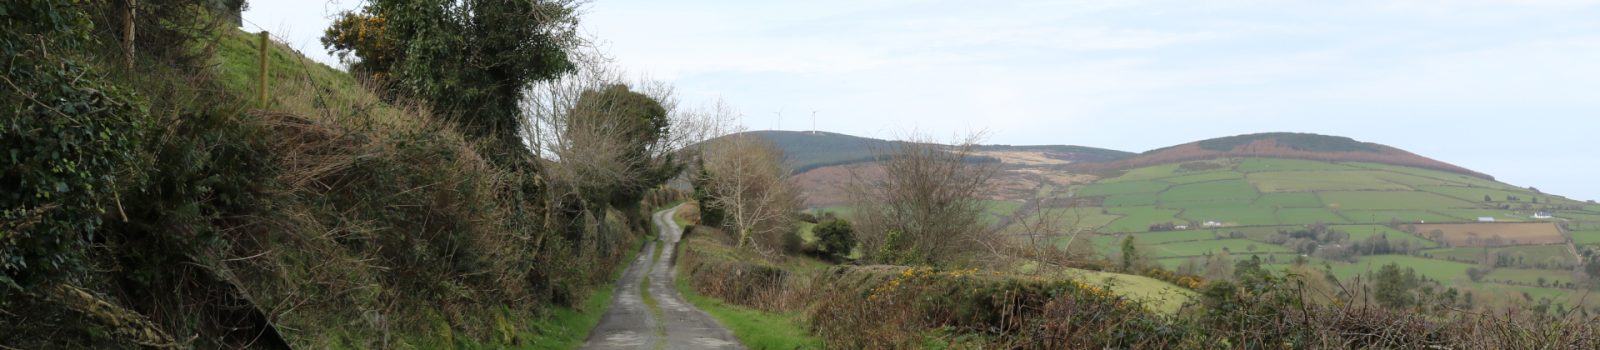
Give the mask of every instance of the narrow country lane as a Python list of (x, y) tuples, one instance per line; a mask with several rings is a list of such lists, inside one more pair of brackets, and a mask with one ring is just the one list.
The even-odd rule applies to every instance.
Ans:
[(635, 261), (628, 267), (618, 285), (610, 305), (599, 324), (590, 334), (582, 349), (743, 349), (731, 332), (711, 317), (683, 300), (674, 286), (675, 272), (672, 266), (672, 256), (683, 231), (673, 220), (676, 208), (655, 212), (654, 220), (659, 231), (660, 241), (649, 242)]

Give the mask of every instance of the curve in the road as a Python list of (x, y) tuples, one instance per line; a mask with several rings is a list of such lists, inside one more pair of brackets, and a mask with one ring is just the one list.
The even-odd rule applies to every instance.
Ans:
[(730, 331), (708, 315), (686, 302), (674, 288), (675, 272), (671, 265), (676, 246), (683, 232), (672, 219), (676, 208), (655, 212), (654, 220), (659, 231), (659, 240), (649, 243), (627, 269), (618, 284), (609, 308), (582, 348), (587, 349), (744, 349)]

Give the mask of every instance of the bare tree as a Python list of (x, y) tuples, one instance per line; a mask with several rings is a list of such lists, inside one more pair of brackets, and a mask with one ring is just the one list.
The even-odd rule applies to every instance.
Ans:
[[(602, 192), (606, 189), (641, 189), (661, 180), (658, 169), (667, 163), (682, 163), (682, 158), (674, 156), (687, 146), (725, 133), (728, 120), (725, 105), (718, 104), (712, 109), (684, 109), (679, 105), (672, 86), (652, 80), (629, 81), (620, 74), (597, 64), (588, 64), (579, 73), (528, 89), (528, 98), (523, 106), (528, 117), (524, 139), (541, 163), (541, 173), (555, 190), (550, 193), (556, 197), (574, 198), (567, 193)], [(659, 110), (642, 111), (642, 105), (596, 98), (597, 92), (623, 85), (628, 93), (642, 94), (659, 106)], [(651, 137), (626, 137), (638, 134), (639, 113), (663, 113), (667, 125), (652, 125), (647, 128), (660, 130)]]
[(1092, 248), (1088, 246), (1083, 234), (1093, 230), (1082, 223), (1084, 219), (1082, 213), (1083, 208), (1076, 206), (1076, 201), (1067, 198), (1068, 206), (1056, 206), (1049, 198), (1036, 198), (1020, 213), (1024, 216), (1015, 222), (1012, 229), (1006, 232), (1010, 237), (997, 237), (979, 242), (990, 242), (991, 250), (997, 252), (1002, 250), (991, 246), (998, 244), (1011, 244), (1020, 256), (1044, 265), (1064, 266), (1070, 261), (1094, 254)]
[(750, 134), (735, 134), (715, 140), (704, 149), (704, 165), (710, 176), (710, 200), (726, 212), (726, 225), (736, 234), (738, 247), (750, 248), (768, 255), (777, 252), (781, 236), (790, 230), (793, 214), (799, 210), (799, 192), (790, 180), (790, 170), (783, 165), (783, 153), (768, 142)]
[(585, 92), (602, 89), (606, 86), (624, 82), (618, 75), (602, 68), (591, 68), (569, 77), (537, 86), (530, 90), (530, 97), (524, 107), (528, 114), (530, 124), (525, 138), (538, 159), (547, 182), (564, 190), (552, 193), (580, 193), (581, 189), (625, 186), (638, 179), (628, 172), (629, 165), (640, 160), (630, 158), (630, 145), (621, 139), (609, 136), (623, 133), (628, 126), (621, 118), (593, 118), (597, 116), (618, 115), (604, 110), (606, 106), (583, 106), (580, 102)]
[(943, 145), (921, 136), (914, 136), (896, 144), (895, 149), (883, 152), (882, 175), (867, 175), (862, 171), (854, 171), (850, 192), (857, 212), (856, 220), (861, 229), (861, 241), (870, 259), (882, 262), (906, 264), (937, 264), (950, 261), (978, 246), (987, 232), (980, 221), (981, 203), (987, 182), (997, 170), (996, 164), (976, 161), (975, 152), (980, 135), (974, 134), (957, 140), (953, 145)]

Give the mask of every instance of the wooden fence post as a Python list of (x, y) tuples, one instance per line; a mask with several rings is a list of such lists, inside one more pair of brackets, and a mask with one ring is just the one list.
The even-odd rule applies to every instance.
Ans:
[(269, 33), (264, 30), (259, 33), (259, 73), (258, 77), (259, 87), (259, 104), (262, 109), (267, 108), (268, 102), (268, 67)]
[(134, 22), (135, 16), (135, 9), (137, 5), (137, 0), (125, 0), (125, 10), (123, 14), (123, 30), (123, 44), (125, 52), (125, 67), (131, 69), (134, 61), (134, 52), (135, 26)]

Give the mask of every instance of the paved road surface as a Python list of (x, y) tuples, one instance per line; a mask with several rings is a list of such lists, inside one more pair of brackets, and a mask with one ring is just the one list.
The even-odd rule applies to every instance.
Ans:
[[(676, 208), (655, 212), (655, 219), (660, 235), (660, 241), (647, 243), (645, 249), (627, 269), (619, 282), (609, 308), (584, 344), (583, 349), (745, 349), (730, 332), (716, 321), (681, 298), (674, 285), (675, 272), (671, 265), (673, 252), (682, 232), (672, 219)], [(653, 257), (657, 244), (663, 245), (661, 255)], [(648, 294), (651, 300), (647, 303), (643, 294)]]

